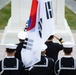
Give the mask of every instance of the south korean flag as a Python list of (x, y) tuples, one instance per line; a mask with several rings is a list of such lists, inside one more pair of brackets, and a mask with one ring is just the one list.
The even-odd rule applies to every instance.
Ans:
[[(26, 68), (31, 66), (40, 61), (41, 57), (40, 59), (41, 55), (41, 49), (42, 43), (39, 35), (37, 35), (39, 34), (35, 32), (33, 33), (29, 33), (31, 32), (27, 33), (28, 37), (26, 38), (25, 39), (22, 50), (21, 51), (22, 62), (23, 62)], [(29, 34), (29, 35), (28, 36), (28, 34)]]
[(22, 60), (25, 66), (25, 67), (29, 67), (33, 65), (41, 60), (41, 49), (43, 45), (50, 35), (52, 35), (55, 31), (54, 25), (55, 26), (54, 22), (53, 9), (52, 4), (52, 0), (31, 0), (33, 1), (32, 6), (31, 15), (30, 13), (29, 23), (28, 27), (30, 27), (26, 30), (28, 30), (26, 36), (23, 46), (22, 51), (21, 49), (21, 54)]

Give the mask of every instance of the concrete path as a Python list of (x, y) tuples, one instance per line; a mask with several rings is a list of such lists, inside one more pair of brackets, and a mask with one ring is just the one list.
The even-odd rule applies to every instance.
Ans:
[[(5, 50), (4, 46), (0, 46), (0, 59), (3, 59), (5, 56)], [(76, 30), (72, 30), (72, 33), (76, 44)], [(76, 60), (76, 47), (75, 45), (74, 50), (72, 54), (72, 55)], [(4, 30), (0, 30), (0, 42), (1, 40), (1, 39), (3, 35)], [(63, 52), (62, 50), (59, 54), (59, 58), (61, 58), (63, 56)]]
[[(74, 38), (76, 44), (76, 30), (71, 30)], [(4, 30), (0, 30), (0, 43), (3, 35)]]
[(0, 9), (1, 9), (11, 1), (9, 0), (0, 0)]
[(0, 43), (3, 35), (4, 30), (0, 30)]
[(76, 14), (76, 1), (74, 0), (65, 0), (65, 5)]
[(72, 33), (76, 44), (76, 30), (72, 30)]

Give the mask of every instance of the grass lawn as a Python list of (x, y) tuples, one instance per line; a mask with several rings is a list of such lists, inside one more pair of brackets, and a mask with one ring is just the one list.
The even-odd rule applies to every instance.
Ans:
[[(7, 24), (9, 17), (10, 19), (11, 13), (11, 3), (9, 3), (9, 4), (4, 7), (4, 8), (0, 10), (0, 29), (4, 29)], [(76, 31), (76, 18), (76, 14), (75, 14), (70, 10), (66, 7), (65, 8), (65, 18), (66, 18), (69, 25), (72, 30), (74, 30), (75, 29)]]
[(7, 24), (9, 17), (10, 19), (11, 13), (11, 3), (9, 3), (9, 4), (4, 7), (4, 8), (0, 10), (0, 29), (4, 29)]
[(66, 18), (69, 25), (72, 30), (76, 30), (76, 14), (74, 14), (71, 10), (66, 7), (65, 8), (65, 18)]

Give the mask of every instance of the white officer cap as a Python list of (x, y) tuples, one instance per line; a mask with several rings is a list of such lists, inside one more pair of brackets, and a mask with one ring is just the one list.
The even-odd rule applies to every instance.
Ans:
[(41, 50), (41, 52), (45, 51), (45, 50), (47, 47), (44, 43)]
[(26, 32), (24, 31), (22, 31), (18, 33), (18, 38), (24, 40), (26, 37)]
[(5, 48), (12, 49), (16, 49), (17, 47), (17, 45), (16, 44), (8, 43), (10, 44), (5, 44)]
[(74, 47), (75, 44), (71, 42), (64, 42), (62, 43), (64, 48), (70, 48)]

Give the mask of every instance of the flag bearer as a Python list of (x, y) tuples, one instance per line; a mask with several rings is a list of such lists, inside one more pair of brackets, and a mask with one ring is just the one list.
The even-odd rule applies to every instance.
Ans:
[(15, 55), (15, 57), (22, 61), (21, 56), (21, 52), (24, 42), (24, 41), (26, 37), (26, 32), (24, 31), (22, 31), (18, 33), (19, 44), (18, 42)]
[(52, 58), (48, 58), (45, 56), (46, 50), (45, 50), (47, 47), (45, 44), (42, 48), (41, 57), (41, 61), (36, 64), (31, 67), (33, 67), (30, 71), (30, 75), (53, 75), (54, 64), (54, 60)]
[[(22, 61), (21, 55), (21, 51), (24, 43), (24, 41), (26, 37), (26, 32), (24, 31), (22, 31), (18, 33), (19, 44), (18, 42), (15, 55), (16, 58)], [(23, 73), (22, 71), (23, 75), (29, 75), (29, 71), (27, 69), (26, 71), (26, 67), (24, 71), (23, 69)], [(28, 66), (28, 68), (29, 68), (29, 67)]]

